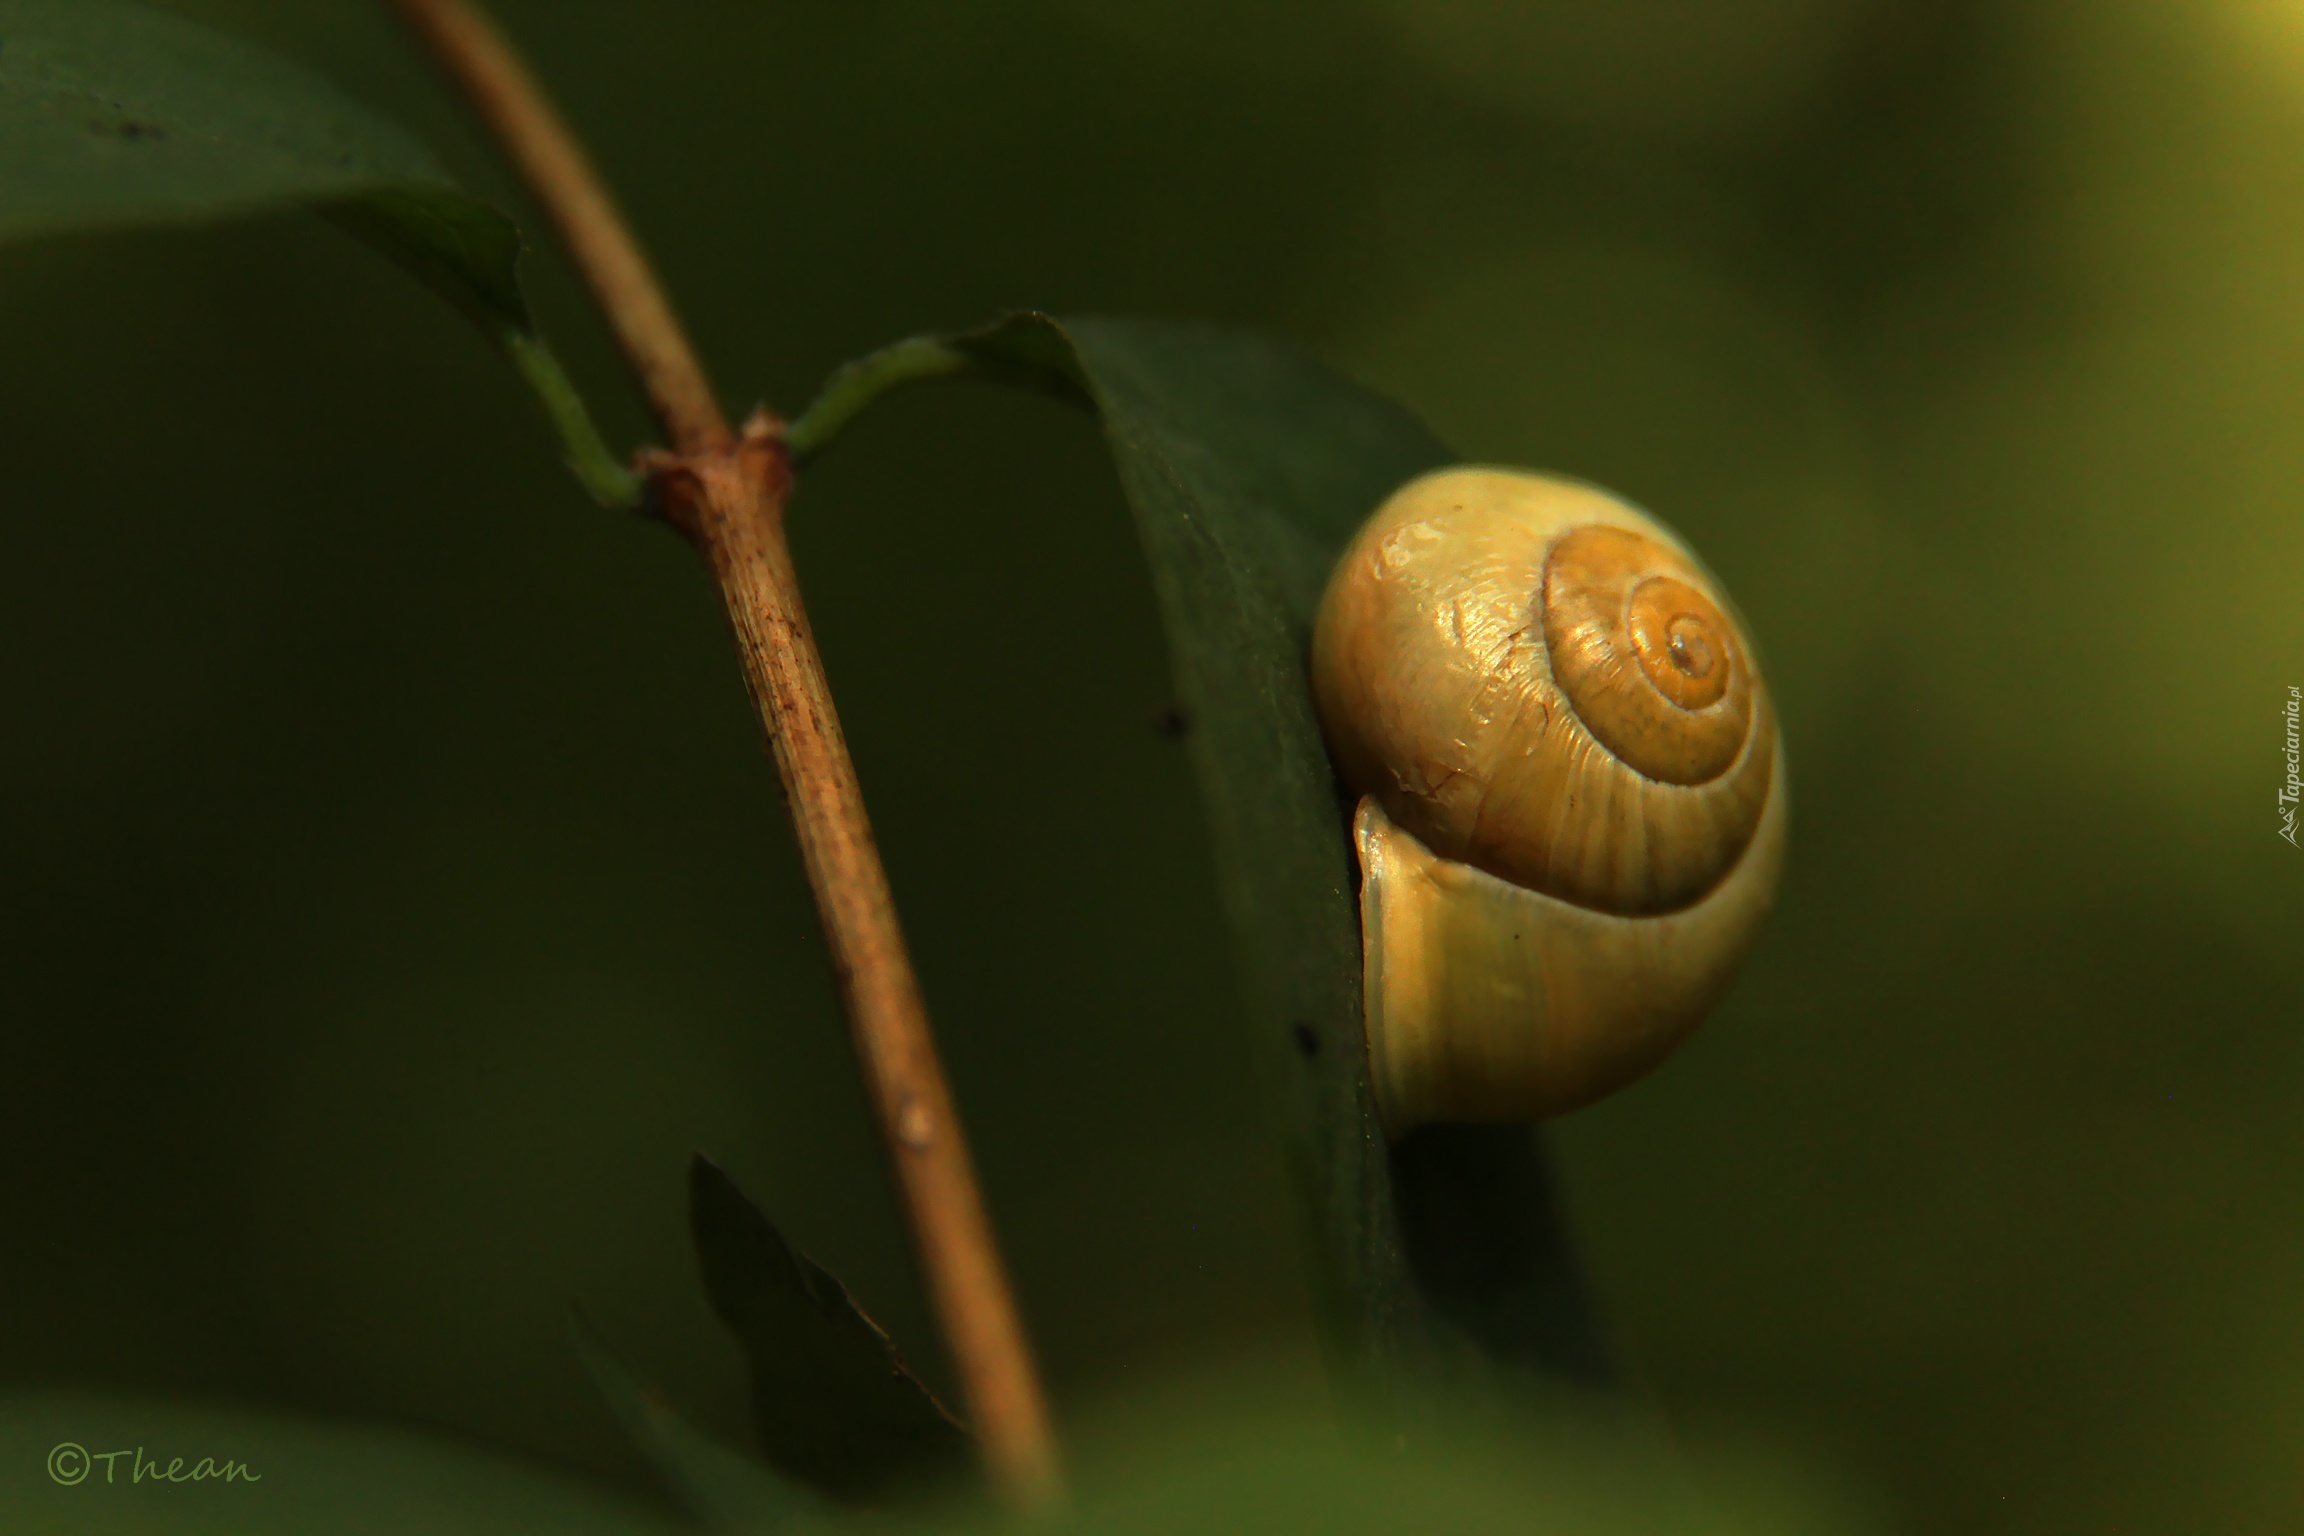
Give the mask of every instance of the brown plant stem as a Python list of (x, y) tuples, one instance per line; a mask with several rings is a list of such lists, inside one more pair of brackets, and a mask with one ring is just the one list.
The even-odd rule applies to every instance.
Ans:
[(790, 558), (783, 522), (792, 469), (780, 422), (765, 412), (734, 434), (644, 257), (574, 139), (507, 41), (467, 0), (392, 0), (494, 132), (561, 233), (677, 450), (643, 456), (666, 516), (701, 547), (721, 590), (749, 689), (777, 763), (854, 1040), (896, 1174), (922, 1266), (988, 1469), (1005, 1494), (1022, 1505), (1041, 1504), (1058, 1492), (1059, 1469), (1043, 1396), (940, 1062)]
[(511, 43), (480, 10), (462, 0), (392, 0), (398, 11), (424, 42), (495, 137), (553, 223), (633, 367), (668, 439), (683, 452), (726, 445), (732, 436), (702, 368), (638, 243), (571, 131)]

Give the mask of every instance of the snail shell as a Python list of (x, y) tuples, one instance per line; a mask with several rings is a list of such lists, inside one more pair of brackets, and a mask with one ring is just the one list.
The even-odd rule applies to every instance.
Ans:
[(1379, 1113), (1394, 1137), (1426, 1121), (1508, 1121), (1543, 1118), (1592, 1101), (1650, 1070), (1698, 1024), (1724, 991), (1768, 908), (1781, 864), (1786, 812), (1780, 731), (1750, 646), (1717, 584), (1668, 528), (1596, 487), (1530, 473), (1468, 466), (1430, 473), (1397, 491), (1355, 536), (1330, 579), (1314, 630), (1314, 698), (1340, 774), (1356, 790), (1369, 1058)]

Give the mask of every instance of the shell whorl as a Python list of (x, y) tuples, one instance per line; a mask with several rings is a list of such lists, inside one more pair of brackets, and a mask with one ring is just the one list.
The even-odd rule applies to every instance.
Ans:
[(1439, 856), (1463, 862), (1524, 888), (1604, 913), (1659, 914), (1691, 907), (1719, 885), (1751, 843), (1768, 800), (1778, 752), (1775, 717), (1748, 643), (1717, 585), (1668, 529), (1624, 502), (1587, 485), (1516, 471), (1459, 467), (1426, 475), (1397, 491), (1358, 534), (1336, 569), (1315, 630), (1313, 678), (1322, 721), (1346, 781), (1379, 797), (1390, 817)]

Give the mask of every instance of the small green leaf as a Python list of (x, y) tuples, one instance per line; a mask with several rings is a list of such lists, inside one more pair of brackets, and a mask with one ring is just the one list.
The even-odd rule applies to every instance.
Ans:
[(549, 1530), (557, 1536), (677, 1536), (686, 1527), (617, 1493), (478, 1449), (395, 1428), (330, 1423), (265, 1412), (83, 1392), (18, 1392), (0, 1397), (0, 1530), (15, 1536), (178, 1536), (199, 1531), (251, 1536), (505, 1536)]
[(844, 1497), (866, 1496), (892, 1484), (949, 1471), (964, 1460), (970, 1446), (967, 1431), (906, 1368), (888, 1337), (837, 1279), (793, 1247), (715, 1163), (699, 1154), (691, 1164), (691, 1222), (706, 1289), (716, 1313), (742, 1343), (750, 1364), (757, 1426), (763, 1453), (786, 1471)]
[(614, 507), (634, 504), (639, 484), (603, 444), (561, 368), (538, 335), (517, 280), (520, 235), (508, 216), (459, 190), (417, 141), (297, 65), (170, 15), (113, 0), (0, 0), (0, 241), (141, 225), (197, 223), (291, 207), (316, 208), (394, 259), (453, 302), (504, 349), (543, 405), (574, 472), (595, 497)]
[(791, 430), (796, 446), (817, 452), (879, 392), (913, 380), (970, 371), (1071, 396), (1099, 411), (1154, 579), (1193, 761), (1211, 820), (1224, 902), (1241, 956), (1252, 1028), (1282, 1082), (1286, 1124), (1317, 1244), (1324, 1299), (1347, 1358), (1414, 1396), (1437, 1376), (1605, 1380), (1608, 1367), (1557, 1212), (1538, 1134), (1520, 1127), (1430, 1127), (1389, 1148), (1374, 1115), (1363, 1044), (1357, 882), (1348, 829), (1350, 807), (1324, 751), (1305, 672), (1309, 632), (1327, 576), (1350, 534), (1401, 482), (1456, 458), (1410, 413), (1272, 341), (1196, 327), (1117, 319), (1018, 315), (982, 331), (908, 341), (846, 367)]
[(692, 1516), (707, 1529), (728, 1536), (764, 1536), (768, 1533), (795, 1533), (816, 1527), (832, 1515), (821, 1499), (756, 1461), (721, 1446), (694, 1429), (657, 1396), (641, 1387), (610, 1353), (588, 1322), (578, 1315), (573, 1324), (577, 1350), (603, 1398), (632, 1443)]

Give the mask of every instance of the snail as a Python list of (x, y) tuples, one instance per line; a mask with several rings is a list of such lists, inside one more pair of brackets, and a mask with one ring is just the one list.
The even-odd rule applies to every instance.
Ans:
[(1329, 579), (1314, 626), (1311, 681), (1322, 728), (1342, 780), (1356, 793), (1368, 1061), (1379, 1117), (1394, 1139), (1423, 1123), (1533, 1121), (1589, 1103), (1649, 1071), (1689, 1034), (1724, 992), (1770, 904), (1782, 860), (1786, 813), (1783, 753), (1777, 721), (1750, 646), (1719, 587), (1673, 532), (1629, 503), (1582, 483), (1514, 470), (1459, 466), (1426, 474), (1396, 491), (1354, 536)]

